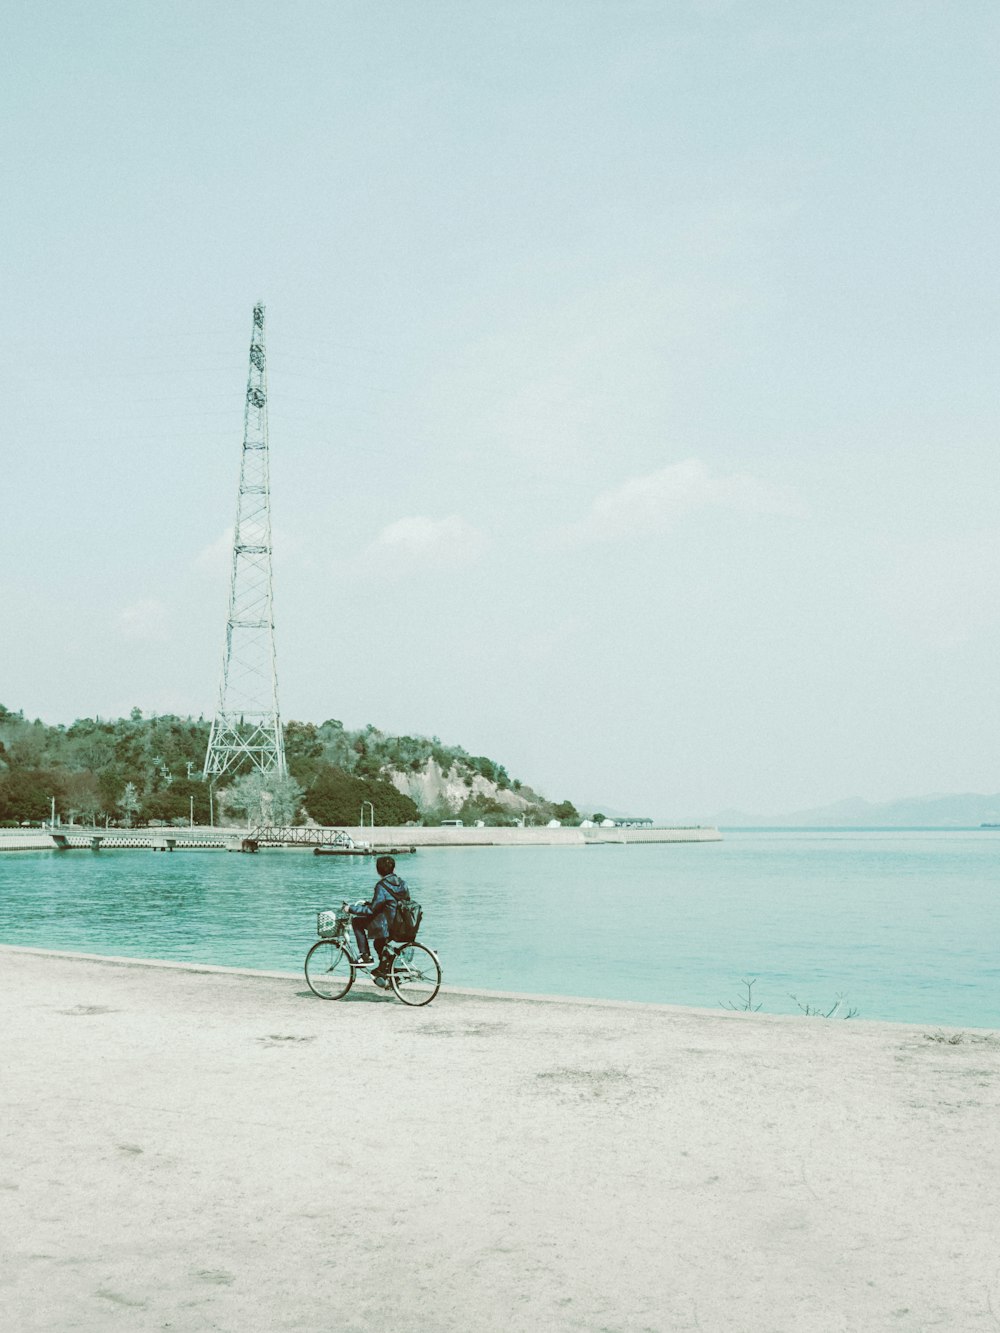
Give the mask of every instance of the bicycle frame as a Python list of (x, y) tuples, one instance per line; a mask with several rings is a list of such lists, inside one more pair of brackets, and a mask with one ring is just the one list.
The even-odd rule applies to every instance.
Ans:
[[(331, 934), (325, 934), (317, 937), (339, 944), (353, 967), (360, 971), (368, 971), (367, 965), (359, 963), (357, 943), (352, 924), (352, 918), (349, 916), (339, 922), (335, 932)], [(384, 946), (384, 952), (388, 952), (390, 959), (406, 946), (396, 941), (387, 940)], [(342, 904), (342, 910), (346, 908), (346, 904)]]

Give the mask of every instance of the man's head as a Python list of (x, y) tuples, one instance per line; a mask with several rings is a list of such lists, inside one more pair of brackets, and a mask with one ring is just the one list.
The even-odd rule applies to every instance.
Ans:
[(377, 873), (382, 877), (395, 871), (395, 859), (391, 856), (380, 856), (376, 862), (376, 867)]

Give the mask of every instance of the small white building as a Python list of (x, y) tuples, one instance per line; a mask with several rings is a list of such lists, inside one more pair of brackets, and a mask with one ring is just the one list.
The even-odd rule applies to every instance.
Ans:
[(561, 827), (561, 822), (557, 819), (551, 819), (546, 826), (552, 828), (557, 827)]

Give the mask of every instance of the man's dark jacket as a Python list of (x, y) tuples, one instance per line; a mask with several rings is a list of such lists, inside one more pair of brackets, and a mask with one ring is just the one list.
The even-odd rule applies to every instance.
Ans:
[(405, 881), (393, 872), (378, 880), (371, 898), (370, 917), (365, 927), (372, 938), (387, 938), (391, 936), (395, 918), (397, 901), (409, 898), (409, 892)]

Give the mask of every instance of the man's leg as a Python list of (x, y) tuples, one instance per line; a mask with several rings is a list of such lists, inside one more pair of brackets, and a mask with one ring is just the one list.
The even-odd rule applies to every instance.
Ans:
[(365, 930), (365, 926), (370, 918), (366, 916), (355, 915), (352, 919), (352, 923), (359, 959), (366, 960), (371, 958), (369, 943)]
[(375, 974), (383, 976), (387, 974), (388, 970), (388, 965), (391, 960), (385, 955), (385, 948), (388, 942), (388, 937), (378, 937), (372, 941), (374, 948), (379, 960), (379, 965), (375, 970)]

